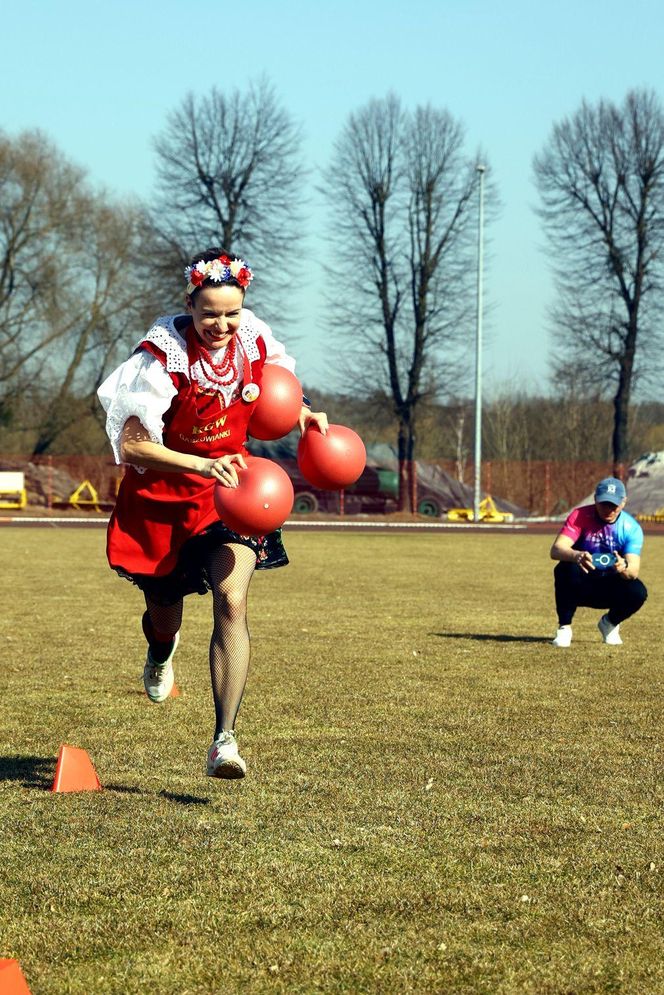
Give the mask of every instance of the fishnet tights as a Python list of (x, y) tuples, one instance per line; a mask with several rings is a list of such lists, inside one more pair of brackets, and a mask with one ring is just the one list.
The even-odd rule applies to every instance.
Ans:
[(247, 679), (250, 655), (250, 643), (247, 622), (247, 593), (256, 563), (255, 553), (248, 547), (237, 544), (228, 544), (217, 549), (208, 562), (207, 566), (212, 588), (214, 622), (209, 654), (211, 679), (216, 719), (215, 738), (223, 731), (233, 730)]
[(152, 600), (145, 594), (145, 602), (148, 612), (148, 618), (143, 617), (143, 631), (149, 643), (170, 643), (182, 624), (182, 598), (173, 605), (161, 605)]
[[(210, 556), (207, 567), (212, 589), (214, 621), (209, 653), (211, 681), (215, 710), (215, 738), (223, 731), (233, 730), (246, 682), (250, 656), (250, 645), (246, 614), (248, 588), (255, 568), (256, 558), (253, 549), (237, 544), (227, 544), (216, 549)], [(151, 645), (152, 656), (158, 662), (165, 660), (170, 651), (172, 640), (182, 623), (183, 599), (168, 607), (152, 601), (146, 594), (147, 617), (143, 622), (144, 633)]]

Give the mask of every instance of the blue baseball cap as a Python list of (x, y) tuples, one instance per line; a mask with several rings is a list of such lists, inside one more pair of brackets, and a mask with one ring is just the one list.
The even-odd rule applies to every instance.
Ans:
[(595, 500), (599, 502), (607, 502), (619, 506), (626, 498), (626, 490), (622, 481), (613, 477), (608, 477), (603, 479), (597, 484), (594, 495)]

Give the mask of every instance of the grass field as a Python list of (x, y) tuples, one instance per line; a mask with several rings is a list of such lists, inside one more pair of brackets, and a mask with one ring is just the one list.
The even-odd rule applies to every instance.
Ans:
[[(241, 782), (216, 782), (203, 774), (213, 721), (207, 669), (210, 599), (189, 600), (175, 666), (181, 696), (155, 707), (142, 695), (143, 652), (139, 593), (106, 570), (103, 531), (3, 529), (3, 596), (0, 684), (0, 956), (18, 958), (34, 995), (281, 993), (655, 993), (664, 991), (662, 796), (662, 695), (661, 598), (664, 587), (664, 538), (652, 536), (646, 543), (643, 573), (651, 597), (638, 618), (623, 625), (624, 647), (604, 647), (596, 630), (597, 612), (579, 612), (572, 649), (558, 651), (548, 644), (555, 629), (548, 536), (288, 534), (289, 569), (257, 574), (251, 589), (252, 669), (238, 728), (249, 776)], [(57, 749), (64, 742), (88, 749), (105, 789), (101, 793), (51, 794)]]

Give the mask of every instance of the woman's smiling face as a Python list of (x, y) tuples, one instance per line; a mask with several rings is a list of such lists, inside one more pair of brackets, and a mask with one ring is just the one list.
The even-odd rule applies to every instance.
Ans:
[(186, 302), (187, 310), (191, 315), (194, 326), (199, 339), (206, 348), (215, 350), (227, 346), (240, 326), (244, 294), (243, 290), (239, 287), (227, 284), (217, 285), (207, 284), (195, 292), (194, 298), (187, 297)]

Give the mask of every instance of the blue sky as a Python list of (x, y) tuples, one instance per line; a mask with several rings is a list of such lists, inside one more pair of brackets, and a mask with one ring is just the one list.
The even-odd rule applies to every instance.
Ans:
[[(326, 165), (334, 140), (350, 112), (392, 90), (411, 108), (422, 102), (445, 107), (466, 125), (468, 150), (485, 150), (503, 204), (499, 220), (491, 228), (485, 292), (491, 311), (486, 323), (485, 375), (490, 391), (506, 382), (531, 389), (544, 388), (550, 342), (546, 316), (553, 294), (540, 228), (532, 209), (536, 202), (530, 167), (556, 120), (575, 111), (582, 99), (621, 99), (629, 88), (647, 86), (664, 98), (664, 5), (654, 0), (559, 0), (555, 5), (523, 0), (415, 0), (399, 3), (389, 0), (324, 0), (211, 4), (165, 0), (111, 0), (105, 4), (62, 0), (26, 0), (3, 6), (0, 81), (4, 96), (0, 126), (12, 136), (24, 128), (43, 128), (66, 156), (87, 169), (91, 180), (122, 196), (149, 197), (155, 175), (151, 140), (188, 91), (205, 93), (211, 86), (233, 89), (266, 74), (286, 108), (304, 128), (307, 163), (313, 174)], [(335, 372), (323, 330), (322, 281), (314, 262), (308, 286), (292, 288), (298, 304), (298, 321), (274, 326), (286, 343), (295, 339), (299, 374), (309, 383), (326, 381)], [(318, 262), (324, 252), (322, 211), (311, 205), (309, 253)]]

